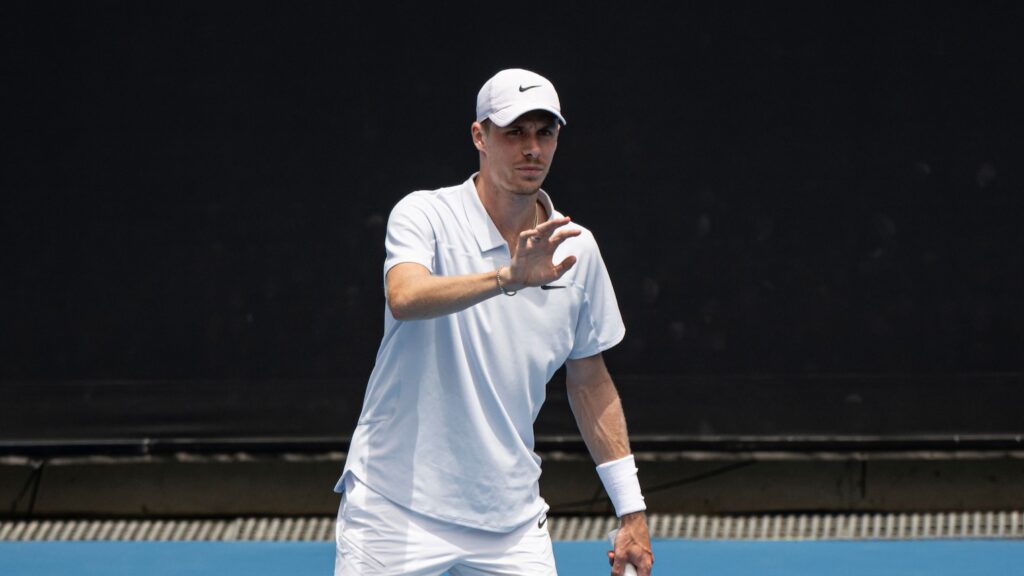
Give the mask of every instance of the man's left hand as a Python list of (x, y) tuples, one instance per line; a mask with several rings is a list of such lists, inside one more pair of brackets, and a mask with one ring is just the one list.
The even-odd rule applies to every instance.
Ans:
[(626, 564), (632, 564), (637, 570), (638, 576), (650, 576), (654, 560), (646, 518), (644, 512), (635, 512), (621, 517), (621, 526), (615, 539), (614, 551), (609, 553), (609, 561), (612, 567), (612, 576), (623, 576)]

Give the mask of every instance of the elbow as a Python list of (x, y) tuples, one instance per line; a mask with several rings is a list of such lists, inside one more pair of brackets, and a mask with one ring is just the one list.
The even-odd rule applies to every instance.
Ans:
[(407, 300), (392, 294), (388, 294), (387, 303), (392, 316), (397, 320), (402, 321), (413, 319), (411, 308)]
[(387, 294), (387, 304), (392, 316), (399, 321), (404, 321), (422, 319), (422, 316), (417, 308), (415, 300), (405, 290), (389, 290)]
[(426, 267), (413, 263), (400, 263), (389, 270), (385, 277), (385, 289), (386, 303), (391, 315), (395, 320), (402, 321), (422, 319), (428, 317), (430, 301), (429, 286), (424, 286), (423, 278), (430, 275)]
[(399, 307), (393, 306), (389, 306), (392, 315), (395, 320), (400, 321), (406, 321), (418, 319), (406, 308)]

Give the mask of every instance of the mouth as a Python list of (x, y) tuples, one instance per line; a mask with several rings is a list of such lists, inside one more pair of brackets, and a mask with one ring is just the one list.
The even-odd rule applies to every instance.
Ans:
[(516, 172), (517, 171), (525, 175), (534, 176), (538, 175), (543, 174), (544, 170), (543, 166), (530, 165), (528, 166), (521, 166), (516, 168)]

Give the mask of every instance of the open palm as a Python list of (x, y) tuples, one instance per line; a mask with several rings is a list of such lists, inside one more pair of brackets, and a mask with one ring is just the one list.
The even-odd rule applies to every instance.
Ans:
[(532, 229), (522, 232), (519, 237), (517, 247), (510, 265), (510, 276), (513, 284), (533, 287), (547, 284), (560, 278), (576, 263), (575, 256), (568, 256), (556, 265), (553, 261), (554, 252), (567, 239), (581, 234), (580, 229), (568, 229), (562, 228), (570, 222), (570, 218), (563, 217), (549, 220)]

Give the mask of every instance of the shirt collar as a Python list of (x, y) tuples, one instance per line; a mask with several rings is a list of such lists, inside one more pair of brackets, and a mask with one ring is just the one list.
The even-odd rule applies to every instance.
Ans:
[[(469, 225), (481, 251), (486, 252), (506, 245), (505, 239), (501, 235), (481, 202), (474, 180), (478, 174), (474, 172), (462, 187), (462, 199)], [(539, 190), (538, 199), (547, 213), (549, 219), (555, 217), (555, 213), (551, 199), (545, 191)]]

